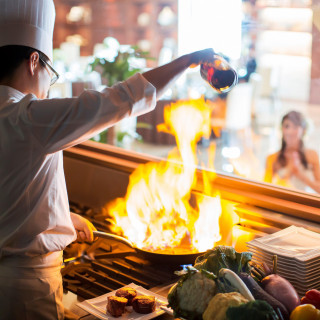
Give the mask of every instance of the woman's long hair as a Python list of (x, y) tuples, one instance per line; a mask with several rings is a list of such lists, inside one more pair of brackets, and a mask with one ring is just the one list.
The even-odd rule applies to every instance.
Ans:
[[(281, 124), (283, 125), (284, 121), (287, 119), (294, 123), (296, 125), (303, 128), (303, 130), (306, 130), (307, 126), (306, 120), (304, 118), (302, 114), (302, 113), (295, 111), (290, 111), (290, 112), (283, 116)], [(299, 157), (301, 162), (306, 169), (308, 168), (308, 164), (305, 153), (304, 143), (302, 139), (301, 138), (298, 151)], [(282, 138), (282, 143), (280, 151), (278, 158), (278, 160), (281, 166), (284, 167), (287, 165), (287, 161), (285, 157), (286, 142), (285, 141), (283, 137)]]

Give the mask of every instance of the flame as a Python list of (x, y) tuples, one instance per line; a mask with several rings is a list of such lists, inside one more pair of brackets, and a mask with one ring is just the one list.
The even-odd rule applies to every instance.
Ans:
[[(221, 207), (220, 196), (212, 187), (212, 182), (215, 177), (214, 173), (210, 171), (206, 175), (203, 170), (203, 184), (205, 189), (202, 195), (191, 193), (192, 188), (196, 182), (197, 159), (196, 152), (197, 141), (203, 136), (209, 137), (211, 132), (210, 121), (210, 108), (202, 98), (173, 104), (164, 108), (164, 123), (158, 126), (158, 130), (174, 134), (177, 144), (177, 148), (170, 152), (167, 161), (140, 165), (130, 176), (127, 192), (124, 198), (119, 198), (107, 205), (107, 210), (114, 220), (113, 232), (121, 233), (133, 242), (137, 247), (149, 250), (174, 253), (191, 252), (201, 252), (213, 247), (215, 242), (219, 241), (221, 237), (219, 231), (219, 218), (221, 214)], [(213, 144), (210, 148), (210, 154), (214, 155), (215, 147)]]

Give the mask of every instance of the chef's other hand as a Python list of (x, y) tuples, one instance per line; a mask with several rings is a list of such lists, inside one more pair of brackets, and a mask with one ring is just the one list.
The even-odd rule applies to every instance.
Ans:
[(214, 52), (212, 48), (207, 48), (209, 49), (205, 49), (191, 53), (189, 54), (190, 62), (190, 67), (195, 67), (200, 64), (202, 63), (209, 62), (213, 62)]
[(71, 212), (70, 215), (71, 215), (71, 219), (76, 230), (77, 234), (77, 240), (80, 241), (88, 241), (92, 242), (94, 240), (93, 231), (97, 230), (91, 222), (79, 215)]

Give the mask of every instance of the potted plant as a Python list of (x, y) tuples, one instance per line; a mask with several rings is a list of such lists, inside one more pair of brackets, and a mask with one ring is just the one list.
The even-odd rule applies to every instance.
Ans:
[[(103, 85), (111, 86), (118, 82), (125, 80), (138, 72), (142, 72), (143, 70), (146, 59), (154, 59), (150, 57), (148, 52), (142, 51), (137, 46), (121, 46), (115, 38), (107, 37), (103, 42), (100, 53), (94, 57), (92, 62), (88, 65), (89, 69), (89, 72), (95, 71), (100, 73)], [(100, 136), (94, 138), (95, 141), (114, 144), (115, 139), (117, 145), (122, 146), (125, 137), (130, 137), (133, 139), (141, 140), (141, 137), (131, 127), (127, 130), (121, 129), (115, 134), (114, 129), (110, 128), (99, 135)], [(147, 124), (137, 124), (137, 126), (141, 126), (148, 127)]]

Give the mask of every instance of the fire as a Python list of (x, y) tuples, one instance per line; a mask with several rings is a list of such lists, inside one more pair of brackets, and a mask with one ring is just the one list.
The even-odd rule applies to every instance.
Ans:
[[(164, 123), (158, 126), (158, 129), (175, 135), (177, 147), (170, 153), (167, 160), (155, 163), (151, 162), (140, 166), (131, 174), (127, 191), (125, 198), (119, 198), (108, 204), (107, 209), (114, 220), (113, 232), (122, 234), (134, 243), (138, 247), (148, 250), (174, 253), (193, 252), (201, 252), (213, 247), (215, 243), (220, 240), (219, 225), (219, 218), (221, 214), (221, 204), (219, 194), (211, 186), (215, 176), (213, 172), (202, 176), (205, 188), (204, 192), (207, 196), (191, 193), (192, 188), (196, 182), (197, 159), (196, 152), (197, 141), (203, 136), (209, 137), (211, 131), (210, 122), (210, 109), (203, 99), (180, 102), (166, 106), (164, 112)], [(214, 155), (214, 145), (210, 150)]]

